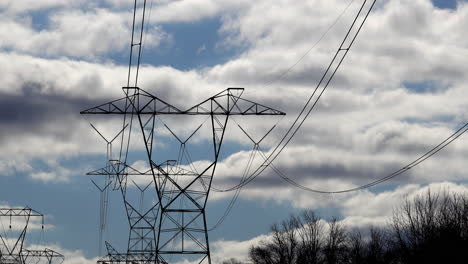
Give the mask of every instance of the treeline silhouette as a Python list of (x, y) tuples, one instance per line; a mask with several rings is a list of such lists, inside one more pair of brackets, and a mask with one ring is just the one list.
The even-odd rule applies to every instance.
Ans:
[[(377, 264), (390, 263), (401, 264), (428, 263), (449, 264), (468, 263), (468, 196), (464, 194), (451, 194), (445, 191), (434, 194), (429, 191), (422, 195), (417, 196), (413, 199), (406, 199), (402, 205), (394, 210), (393, 216), (385, 227), (370, 227), (366, 230), (349, 229), (335, 218), (328, 222), (321, 219), (312, 211), (305, 211), (298, 215), (293, 215), (280, 223), (271, 226), (271, 238), (251, 247), (249, 251), (250, 263), (257, 264)], [(241, 264), (240, 260), (230, 259), (224, 264)]]

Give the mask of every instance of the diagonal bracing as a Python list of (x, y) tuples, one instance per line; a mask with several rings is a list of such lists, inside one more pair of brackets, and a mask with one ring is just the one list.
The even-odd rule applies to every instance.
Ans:
[[(258, 103), (241, 98), (244, 88), (229, 88), (185, 110), (181, 110), (137, 87), (123, 87), (125, 97), (115, 101), (82, 111), (81, 114), (90, 115), (124, 115), (123, 127), (134, 126), (138, 128), (138, 133), (142, 139), (149, 167), (145, 174), (150, 173), (153, 178), (158, 202), (153, 211), (159, 214), (150, 220), (159, 219), (155, 229), (154, 247), (145, 247), (154, 251), (158, 261), (163, 262), (175, 255), (191, 255), (198, 259), (200, 263), (211, 263), (206, 216), (206, 206), (222, 145), (230, 116), (264, 116), (285, 115), (285, 113)], [(154, 144), (157, 117), (165, 115), (178, 116), (207, 116), (209, 121), (197, 127), (188, 138), (183, 140), (165, 124), (164, 125), (181, 145), (181, 151), (178, 160), (167, 160), (161, 164), (156, 161), (165, 155), (162, 151), (155, 151)], [(211, 160), (205, 167), (198, 170), (189, 166), (181, 160), (190, 160), (185, 148), (187, 142), (197, 133), (202, 125), (208, 126), (211, 132)], [(130, 129), (122, 133), (122, 142), (119, 159), (110, 168), (111, 172), (101, 169), (90, 174), (103, 174), (112, 173), (120, 183), (120, 188), (125, 199), (126, 181), (129, 173), (135, 172), (126, 163), (131, 155), (128, 151), (131, 134), (136, 132)], [(130, 225), (149, 221), (124, 199)], [(131, 253), (132, 238), (130, 238), (128, 253)], [(145, 236), (140, 233), (142, 240)], [(142, 242), (137, 240), (137, 244)]]

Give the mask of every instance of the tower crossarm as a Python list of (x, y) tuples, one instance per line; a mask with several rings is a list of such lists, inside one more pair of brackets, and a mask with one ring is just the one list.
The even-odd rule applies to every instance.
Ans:
[(103, 175), (107, 176), (122, 175), (136, 175), (141, 176), (145, 175), (152, 176), (152, 172), (150, 170), (140, 171), (136, 169), (129, 165), (122, 163), (112, 163), (111, 161), (110, 165), (87, 173), (86, 175)]
[(186, 110), (182, 110), (137, 87), (123, 87), (126, 97), (109, 102), (80, 112), (80, 114), (92, 115), (93, 114), (107, 114), (122, 115), (127, 114), (150, 115), (286, 115), (283, 112), (255, 102), (241, 98), (244, 88), (229, 88), (221, 92)]
[(191, 115), (286, 115), (285, 113), (258, 103), (246, 99), (240, 98), (245, 88), (229, 88), (184, 111), (184, 114)]
[(95, 114), (114, 114), (118, 115), (131, 114), (154, 115), (171, 114), (183, 114), (183, 111), (174, 106), (151, 94), (138, 87), (122, 87), (126, 96), (122, 98), (90, 108), (80, 112), (80, 114), (84, 114), (88, 115)]
[(24, 242), (30, 221), (31, 217), (42, 217), (42, 229), (44, 229), (44, 215), (28, 207), (23, 208), (0, 208), (0, 217), (10, 217), (10, 230), (11, 228), (11, 218), (14, 217), (24, 218), (24, 226), (17, 239), (13, 239), (14, 245), (9, 246), (6, 241), (10, 238), (0, 235), (0, 239), (3, 244), (2, 248), (6, 249), (6, 252), (0, 252), (0, 263), (7, 263), (16, 264), (31, 263), (33, 259), (35, 264), (44, 259), (49, 263), (62, 263), (64, 260), (64, 256), (50, 249), (36, 250), (32, 250), (24, 248)]
[(30, 208), (0, 208), (0, 216), (13, 217), (19, 217), (24, 216), (31, 217), (42, 217), (44, 216), (40, 213)]
[(22, 254), (23, 258), (26, 260), (29, 258), (37, 258), (37, 257), (41, 258), (45, 258), (49, 260), (50, 261), (52, 261), (52, 259), (57, 260), (59, 260), (61, 264), (64, 261), (65, 257), (61, 254), (53, 250), (46, 248), (47, 249), (39, 250), (35, 250), (23, 249)]
[(2, 237), (0, 234), (0, 239), (3, 245), (10, 252), (8, 252), (10, 256), (16, 252), (22, 252), (23, 248), (24, 241), (30, 220), (31, 217), (40, 217), (42, 220), (42, 227), (44, 227), (44, 215), (28, 207), (23, 208), (0, 208), (0, 217), (10, 217), (10, 229), (11, 227), (11, 219), (14, 217), (19, 217), (24, 218), (24, 221), (22, 230), (13, 246), (9, 248), (5, 242), (6, 237)]

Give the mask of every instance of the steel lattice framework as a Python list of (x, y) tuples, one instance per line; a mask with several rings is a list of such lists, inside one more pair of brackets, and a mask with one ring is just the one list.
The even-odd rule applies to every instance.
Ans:
[[(119, 190), (121, 193), (130, 227), (128, 246), (128, 250), (126, 254), (119, 254), (110, 244), (106, 242), (106, 246), (108, 253), (109, 259), (105, 259), (99, 262), (106, 263), (119, 263), (117, 260), (122, 260), (125, 255), (134, 262), (138, 259), (140, 263), (153, 263), (155, 260), (155, 235), (154, 231), (156, 227), (156, 220), (158, 216), (159, 209), (159, 205), (155, 204), (148, 208), (144, 208), (141, 201), (139, 205), (127, 199), (128, 183), (128, 176), (149, 176), (153, 175), (149, 171), (141, 172), (134, 168), (116, 160), (110, 160), (106, 167), (88, 173), (88, 175), (100, 175), (110, 177), (110, 181), (105, 188), (108, 188), (110, 184), (114, 181), (115, 190)], [(140, 189), (142, 193), (146, 190)], [(111, 262), (107, 260), (112, 260)]]
[[(131, 229), (127, 254), (119, 254), (108, 244), (108, 258), (102, 263), (113, 263), (122, 262), (125, 257), (127, 262), (136, 257), (144, 260), (137, 263), (165, 262), (169, 255), (192, 255), (197, 256), (201, 263), (211, 263), (206, 216), (206, 206), (213, 178), (230, 116), (246, 116), (285, 115), (285, 113), (263, 105), (241, 98), (244, 88), (229, 88), (184, 111), (137, 87), (123, 87), (126, 97), (80, 112), (86, 115), (124, 115), (123, 127), (128, 128), (136, 124), (140, 128), (139, 132), (142, 137), (150, 169), (143, 173), (136, 170), (126, 164), (128, 144), (130, 136), (130, 129), (124, 129), (122, 140), (121, 160), (114, 160), (109, 167), (89, 173), (93, 175), (113, 175), (119, 182)], [(181, 116), (179, 115), (196, 116), (200, 115), (208, 117), (212, 140), (212, 161), (199, 171), (186, 166), (181, 166), (181, 160), (168, 160), (158, 164), (155, 159), (165, 154), (154, 151), (155, 127), (157, 117), (162, 115)], [(126, 200), (127, 179), (129, 175), (148, 175), (152, 175), (158, 199), (158, 203), (147, 211), (140, 212)], [(183, 140), (167, 127), (175, 138), (180, 142), (182, 148), (200, 129), (201, 125), (190, 134), (187, 139)]]
[(32, 217), (40, 217), (42, 220), (42, 229), (44, 225), (43, 222), (44, 216), (40, 213), (30, 208), (0, 208), (0, 218), (9, 218), (10, 222), (9, 228), (12, 228), (11, 224), (12, 218), (23, 218), (24, 226), (19, 233), (19, 236), (15, 239), (13, 244), (8, 242), (9, 237), (3, 236), (0, 234), (1, 245), (0, 250), (0, 263), (5, 264), (19, 264), (38, 263), (59, 264), (64, 261), (64, 256), (50, 249), (34, 250), (24, 248), (24, 243), (31, 218)]
[[(174, 106), (140, 88), (138, 84), (138, 80), (142, 50), (147, 0), (134, 0), (133, 25), (131, 40), (127, 85), (123, 87), (124, 97), (83, 111), (82, 115), (109, 115), (122, 117), (123, 121), (120, 131), (112, 140), (107, 140), (93, 125), (93, 127), (107, 143), (107, 165), (103, 168), (87, 174), (105, 176), (106, 180), (103, 188), (96, 185), (101, 192), (101, 219), (106, 218), (108, 187), (114, 182), (114, 190), (120, 190), (130, 228), (127, 253), (120, 253), (106, 242), (108, 255), (97, 262), (104, 263), (165, 263), (175, 255), (189, 255), (198, 259), (200, 263), (211, 263), (206, 216), (206, 206), (213, 178), (220, 155), (221, 148), (230, 116), (266, 116), (285, 115), (284, 112), (241, 98), (244, 88), (230, 88), (184, 110)], [(160, 136), (156, 130), (157, 120), (164, 116), (183, 116), (188, 117), (205, 116), (211, 136), (210, 162), (197, 170), (191, 163), (186, 147), (189, 142), (205, 123), (205, 121), (198, 127), (184, 140), (166, 125), (163, 125), (180, 144), (178, 159), (165, 159), (165, 152), (155, 149), (155, 137)], [(131, 177), (151, 178), (157, 201), (148, 207), (143, 207), (143, 198), (138, 202), (132, 202), (128, 184)], [(143, 170), (132, 167), (131, 162), (133, 154), (129, 152), (132, 135), (141, 137), (148, 168)], [(113, 157), (111, 148), (112, 142), (120, 136), (120, 150), (117, 158)], [(149, 186), (141, 188), (136, 184), (142, 196)], [(101, 222), (101, 231), (106, 222)]]

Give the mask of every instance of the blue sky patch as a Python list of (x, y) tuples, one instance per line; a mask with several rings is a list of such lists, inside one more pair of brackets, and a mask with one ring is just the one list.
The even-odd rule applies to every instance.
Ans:
[[(222, 36), (217, 32), (221, 26), (220, 17), (216, 17), (191, 23), (160, 24), (162, 30), (168, 33), (172, 36), (172, 41), (163, 43), (158, 48), (143, 48), (142, 63), (157, 66), (169, 66), (182, 71), (193, 69), (199, 69), (224, 63), (241, 52), (241, 50), (231, 47), (226, 47), (222, 45)], [(111, 54), (111, 57), (116, 63), (125, 65), (128, 64), (128, 51)]]
[(52, 10), (41, 10), (43, 11), (31, 12), (26, 15), (29, 16), (32, 22), (32, 26), (35, 30), (39, 31), (47, 29), (49, 26), (49, 17), (52, 12)]
[(432, 0), (432, 2), (436, 7), (446, 9), (456, 9), (457, 7), (457, 0)]
[(422, 81), (409, 81), (403, 82), (403, 86), (409, 90), (414, 93), (437, 93), (445, 91), (448, 87), (445, 85), (437, 81), (431, 80), (426, 80)]

